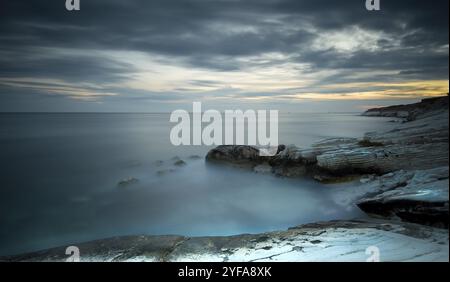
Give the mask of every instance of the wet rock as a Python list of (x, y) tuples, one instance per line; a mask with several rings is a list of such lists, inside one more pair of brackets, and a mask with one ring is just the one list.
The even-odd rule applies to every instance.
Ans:
[(259, 155), (259, 151), (256, 147), (241, 145), (223, 145), (215, 148), (209, 151), (206, 157), (206, 161), (220, 163), (225, 163), (233, 165), (252, 168), (257, 165), (263, 162), (264, 158)]
[(359, 183), (365, 184), (369, 182), (374, 180), (376, 176), (377, 175), (372, 174), (370, 175), (365, 175), (361, 177), (359, 181), (361, 182)]
[(286, 146), (282, 144), (278, 146), (276, 154), (278, 154), (286, 149)]
[(427, 170), (415, 171), (409, 179), (400, 181), (393, 174), (387, 179), (391, 179), (391, 186), (394, 187), (372, 196), (364, 197), (357, 202), (358, 206), (367, 213), (385, 217), (397, 217), (405, 221), (435, 226), (448, 228), (449, 208), (449, 193), (448, 166)]
[[(132, 236), (118, 237), (77, 244), (80, 250), (80, 261), (177, 261), (185, 262), (196, 261), (262, 262), (269, 261), (273, 262), (284, 261), (346, 261), (363, 262), (367, 261), (366, 247), (371, 246), (377, 246), (380, 250), (380, 261), (449, 261), (448, 231), (431, 227), (409, 223), (371, 219), (363, 220), (322, 222), (302, 225), (283, 231), (270, 232), (259, 234), (249, 234), (230, 236), (198, 237), (168, 236)], [(65, 250), (66, 246), (15, 256), (0, 257), (0, 261), (65, 261), (67, 257)]]
[(351, 174), (342, 176), (338, 176), (330, 174), (324, 173), (320, 173), (322, 174), (314, 174), (313, 179), (320, 182), (324, 184), (329, 184), (346, 183), (354, 181), (361, 178), (360, 177), (360, 176), (355, 174), (353, 175)]
[(180, 167), (181, 166), (185, 166), (186, 164), (186, 162), (180, 159), (180, 160), (175, 161), (174, 164), (176, 166)]
[(127, 187), (133, 184), (135, 184), (139, 182), (139, 180), (133, 177), (127, 177), (129, 178), (125, 178), (119, 181), (118, 184), (119, 187)]

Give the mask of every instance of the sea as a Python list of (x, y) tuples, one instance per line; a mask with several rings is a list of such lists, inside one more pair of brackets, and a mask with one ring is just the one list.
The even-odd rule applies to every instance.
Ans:
[[(333, 185), (324, 185), (309, 179), (289, 179), (226, 167), (209, 166), (204, 159), (211, 146), (174, 146), (170, 141), (170, 132), (175, 124), (170, 123), (169, 113), (1, 113), (0, 118), (0, 255), (9, 255), (115, 236), (175, 234), (189, 236), (213, 236), (263, 232), (283, 229), (305, 223), (326, 220), (358, 218), (365, 215), (355, 206), (343, 206), (333, 200)], [(365, 132), (390, 129), (393, 125), (390, 118), (365, 117), (357, 113), (279, 113), (279, 143), (307, 147), (322, 139), (340, 137), (362, 137)]]

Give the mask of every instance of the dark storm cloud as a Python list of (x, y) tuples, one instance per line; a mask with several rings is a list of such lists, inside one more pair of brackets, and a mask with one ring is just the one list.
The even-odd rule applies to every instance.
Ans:
[[(75, 83), (82, 82), (92, 82), (103, 81), (116, 82), (127, 78), (136, 70), (132, 65), (120, 62), (113, 61), (96, 55), (86, 54), (81, 55), (65, 54), (57, 55), (53, 54), (48, 50), (42, 50), (34, 48), (0, 52), (0, 77), (6, 78), (11, 77), (23, 77), (50, 78), (64, 80)], [(40, 54), (47, 51), (49, 54)], [(37, 56), (32, 54), (39, 54)]]
[[(190, 67), (222, 71), (244, 70), (252, 65), (262, 67), (292, 62), (309, 64), (309, 71), (340, 70), (342, 75), (332, 75), (328, 81), (343, 82), (353, 82), (355, 78), (346, 77), (346, 73), (364, 70), (397, 71), (398, 77), (408, 79), (448, 79), (448, 0), (427, 1), (423, 0), (381, 1), (382, 10), (378, 12), (367, 12), (363, 0), (334, 1), (330, 0), (250, 0), (246, 1), (230, 0), (154, 0), (150, 1), (138, 0), (81, 0), (81, 11), (69, 12), (64, 9), (64, 0), (42, 0), (38, 1), (2, 0), (0, 7), (0, 78), (27, 77), (57, 79), (69, 82), (90, 82), (105, 83), (118, 82), (131, 76), (137, 71), (133, 66), (91, 53), (95, 51), (138, 51), (157, 56), (166, 56), (177, 59), (179, 64)], [(355, 49), (349, 54), (343, 54), (334, 48), (317, 50), (313, 48), (315, 40), (323, 34), (350, 28), (356, 26), (366, 31), (381, 32), (389, 38), (379, 38), (377, 45), (381, 48), (374, 50)], [(284, 58), (263, 63), (241, 60), (272, 52), (284, 54)], [(390, 78), (379, 74), (373, 81)], [(199, 79), (197, 85), (210, 84)], [(392, 37), (398, 41), (396, 46), (392, 46)], [(70, 50), (81, 50), (75, 54), (70, 55)], [(51, 50), (68, 50), (62, 54)]]
[[(404, 78), (408, 77), (416, 79), (448, 79), (448, 53), (423, 52), (423, 49), (417, 49), (407, 50), (412, 47), (404, 47), (407, 49), (402, 48), (395, 50), (384, 51), (383, 49), (377, 52), (365, 51), (354, 51), (350, 57), (342, 56), (338, 54), (333, 50), (321, 51), (313, 51), (305, 50), (301, 56), (296, 59), (300, 62), (308, 62), (312, 63), (314, 67), (313, 71), (320, 69), (344, 69), (356, 72), (363, 70), (386, 70), (388, 71), (399, 70), (398, 75)], [(338, 76), (345, 79), (345, 72)], [(371, 81), (377, 80), (377, 77), (370, 77)], [(384, 80), (387, 78), (382, 76), (378, 78)]]

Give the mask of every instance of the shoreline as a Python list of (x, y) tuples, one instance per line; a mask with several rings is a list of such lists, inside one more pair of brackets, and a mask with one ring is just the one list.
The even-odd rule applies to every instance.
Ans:
[[(416, 104), (367, 110), (363, 115), (405, 118), (406, 121), (391, 131), (367, 133), (363, 138), (350, 138), (328, 139), (314, 144), (311, 148), (301, 149), (293, 145), (279, 147), (278, 155), (268, 158), (259, 157), (255, 148), (248, 146), (220, 146), (210, 151), (206, 157), (207, 162), (219, 165), (228, 165), (283, 177), (310, 177), (323, 183), (344, 182), (350, 178), (359, 179), (364, 184), (362, 189), (344, 199), (349, 204), (355, 204), (373, 218), (351, 221), (345, 220), (306, 224), (283, 231), (246, 235), (204, 237), (164, 236), (126, 236), (99, 240), (78, 244), (82, 261), (294, 261), (366, 261), (365, 248), (381, 242), (381, 260), (393, 260), (448, 261), (448, 96), (424, 100)], [(0, 257), (0, 261), (66, 261), (65, 246), (26, 254)]]
[[(306, 224), (284, 230), (257, 234), (244, 234), (229, 236), (188, 237), (173, 235), (151, 236), (128, 236), (116, 237), (92, 241), (75, 245), (80, 249), (80, 260), (86, 262), (221, 262), (251, 262), (334, 261), (347, 261), (364, 262), (370, 257), (366, 254), (367, 248), (374, 246), (380, 249), (380, 261), (448, 261), (448, 230), (420, 225), (389, 220), (371, 219), (363, 220), (355, 220), (320, 222)], [(65, 261), (69, 256), (65, 254), (66, 246), (15, 256), (2, 257), (0, 261), (49, 261)]]

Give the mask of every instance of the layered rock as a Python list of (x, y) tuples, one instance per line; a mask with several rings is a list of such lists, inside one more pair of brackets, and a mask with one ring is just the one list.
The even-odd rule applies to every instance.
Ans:
[[(369, 132), (362, 139), (350, 138), (327, 139), (315, 144), (310, 148), (302, 149), (293, 145), (285, 146), (274, 157), (260, 157), (256, 148), (245, 146), (219, 146), (207, 155), (206, 160), (245, 165), (257, 172), (268, 172), (287, 177), (312, 177), (317, 180), (325, 182), (352, 179), (361, 175), (374, 174), (373, 179), (365, 180), (366, 184), (360, 188), (359, 198), (352, 198), (362, 210), (372, 215), (401, 219), (406, 221), (448, 228), (448, 137), (448, 96), (423, 100), (416, 104), (378, 109), (380, 116), (390, 116), (393, 110), (408, 112), (409, 121), (401, 124), (392, 130), (384, 132)], [(374, 109), (365, 113), (373, 115)]]
[[(416, 116), (416, 120), (402, 124), (393, 130), (385, 132), (376, 132), (368, 133), (362, 139), (348, 138), (328, 139), (315, 144), (310, 148), (302, 149), (293, 145), (285, 146), (274, 157), (265, 157), (259, 156), (257, 148), (249, 146), (220, 146), (210, 151), (206, 157), (206, 161), (224, 163), (253, 168), (262, 164), (268, 164), (272, 167), (271, 171), (278, 175), (290, 177), (305, 176), (311, 176), (317, 179), (329, 179), (333, 177), (369, 173), (383, 174), (402, 169), (426, 169), (441, 166), (448, 165), (448, 109), (436, 106), (437, 101), (448, 100), (448, 96), (437, 100), (433, 104), (431, 112), (420, 111), (420, 115)], [(420, 106), (419, 109), (426, 109), (426, 106)], [(446, 104), (440, 102), (441, 106)]]
[(415, 120), (419, 116), (425, 113), (445, 108), (448, 108), (449, 102), (448, 96), (443, 97), (436, 97), (424, 99), (419, 103), (403, 105), (398, 105), (386, 107), (378, 108), (373, 108), (366, 111), (363, 115), (370, 116), (377, 116), (392, 117), (405, 118), (408, 120)]
[[(384, 182), (385, 188), (383, 192), (362, 197), (356, 204), (365, 212), (386, 217), (396, 217), (406, 221), (448, 228), (449, 220), (449, 167), (440, 167), (435, 169), (416, 171), (412, 173), (397, 172), (397, 178), (393, 175), (389, 177), (390, 181)], [(373, 185), (370, 182), (366, 185)], [(385, 176), (384, 180), (388, 179)]]
[[(369, 220), (323, 222), (298, 226), (285, 231), (270, 232), (259, 234), (248, 234), (232, 236), (216, 237), (151, 236), (130, 236), (113, 238), (94, 241), (77, 245), (80, 251), (80, 261), (205, 261), (256, 262), (279, 261), (353, 261), (360, 262), (376, 260), (385, 261), (448, 261), (449, 257), (448, 232), (444, 230), (413, 224), (369, 219)], [(0, 261), (64, 261), (69, 257), (65, 254), (66, 246), (44, 251), (9, 257), (1, 257)], [(374, 249), (379, 253), (373, 254)]]

